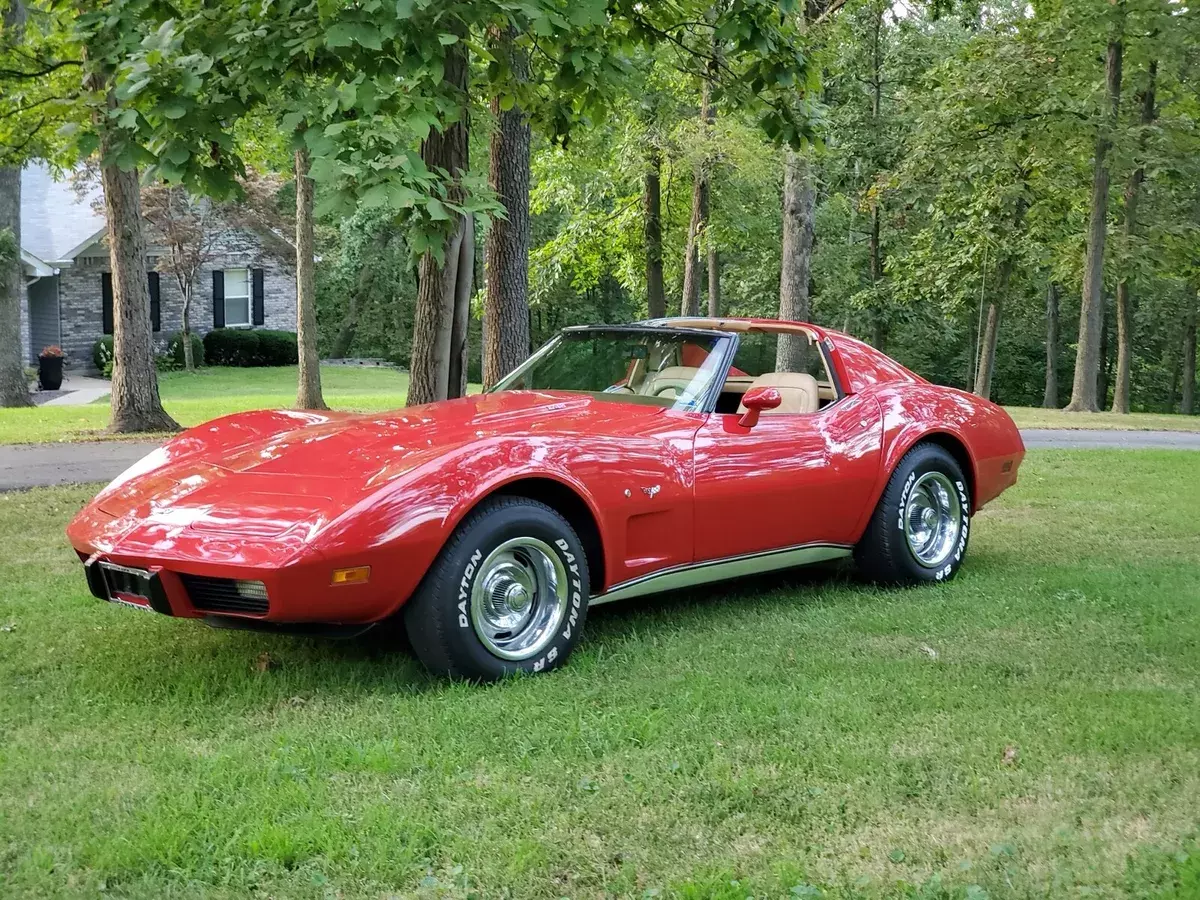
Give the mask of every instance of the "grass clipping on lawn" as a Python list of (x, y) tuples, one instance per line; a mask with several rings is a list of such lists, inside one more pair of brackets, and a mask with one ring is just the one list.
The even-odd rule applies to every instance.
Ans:
[(91, 598), (61, 529), (91, 491), (74, 487), (0, 495), (0, 895), (30, 896), (347, 897), (965, 897), (1186, 896), (1200, 879), (1200, 515), (1200, 456), (1186, 452), (1032, 452), (1017, 487), (977, 517), (963, 573), (951, 584), (898, 592), (870, 589), (844, 573), (791, 575), (597, 609), (569, 666), (558, 673), (481, 688), (435, 681), (385, 639), (340, 643), (221, 631), (104, 604)]

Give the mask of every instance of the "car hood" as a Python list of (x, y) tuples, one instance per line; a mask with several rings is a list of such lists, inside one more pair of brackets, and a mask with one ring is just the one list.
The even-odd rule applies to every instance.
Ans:
[(196, 427), (156, 450), (109, 485), (83, 513), (108, 536), (107, 548), (136, 549), (174, 543), (182, 534), (269, 541), (298, 547), (310, 543), (317, 533), (353, 505), (424, 465), (445, 465), (456, 452), (484, 442), (557, 436), (616, 435), (637, 432), (668, 411), (662, 408), (602, 400), (586, 395), (552, 392), (507, 392), (469, 397), (382, 414), (359, 414), (282, 411), (240, 414)]

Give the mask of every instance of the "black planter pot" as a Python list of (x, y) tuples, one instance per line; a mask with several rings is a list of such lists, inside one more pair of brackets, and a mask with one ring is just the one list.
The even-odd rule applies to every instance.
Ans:
[(39, 382), (41, 389), (51, 391), (60, 389), (63, 378), (63, 356), (39, 356)]

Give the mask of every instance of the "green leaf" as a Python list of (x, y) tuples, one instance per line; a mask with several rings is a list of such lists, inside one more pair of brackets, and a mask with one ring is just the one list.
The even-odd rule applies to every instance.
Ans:
[(438, 36), (439, 42), (444, 46), (448, 46), (457, 43), (459, 39), (458, 35), (447, 33), (443, 33)]
[(431, 219), (435, 221), (444, 221), (450, 219), (450, 214), (443, 203), (438, 198), (430, 198), (425, 205)]
[(168, 119), (174, 120), (182, 118), (186, 114), (188, 110), (187, 106), (178, 101), (170, 101), (158, 107), (161, 114)]
[(333, 25), (325, 31), (325, 43), (328, 48), (335, 49), (348, 47), (355, 43), (368, 49), (381, 50), (382, 46), (380, 32), (375, 26), (365, 23), (353, 22), (349, 23), (341, 22)]

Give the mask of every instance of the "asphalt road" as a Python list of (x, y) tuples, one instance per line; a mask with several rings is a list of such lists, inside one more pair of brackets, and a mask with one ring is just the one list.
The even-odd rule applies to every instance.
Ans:
[[(106, 441), (93, 442), (15, 445), (0, 446), (0, 492), (71, 483), (105, 482), (111, 480), (158, 445), (153, 442)], [(1131, 449), (1186, 449), (1200, 451), (1200, 433), (1153, 431), (1122, 431), (1043, 429), (1022, 430), (1027, 448), (1089, 449), (1106, 448)]]
[(159, 442), (99, 441), (95, 442), (14, 445), (0, 446), (0, 491), (64, 484), (109, 481), (157, 447)]
[(1200, 450), (1200, 432), (1139, 431), (1050, 429), (1024, 429), (1021, 433), (1027, 448), (1084, 449), (1114, 448), (1119, 449), (1173, 449)]

